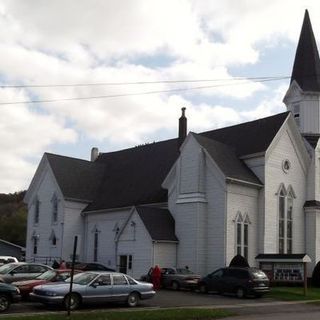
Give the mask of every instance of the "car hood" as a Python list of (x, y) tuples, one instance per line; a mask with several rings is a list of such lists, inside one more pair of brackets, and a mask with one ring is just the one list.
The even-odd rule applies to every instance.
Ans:
[[(39, 285), (33, 288), (36, 290), (50, 291), (61, 292), (68, 292), (70, 288), (70, 283), (62, 282), (58, 282), (60, 283), (54, 283)], [(80, 288), (82, 289), (86, 287), (84, 285), (74, 284), (73, 284), (73, 290), (80, 289)]]
[(29, 280), (13, 282), (12, 285), (20, 287), (18, 286), (38, 285), (43, 284), (47, 282), (47, 280), (42, 280), (38, 279), (40, 280)]

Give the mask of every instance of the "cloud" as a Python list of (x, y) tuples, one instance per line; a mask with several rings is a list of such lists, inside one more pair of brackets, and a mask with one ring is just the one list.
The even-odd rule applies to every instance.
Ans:
[[(75, 144), (80, 136), (99, 143), (117, 148), (175, 135), (181, 107), (186, 105), (191, 129), (197, 132), (236, 123), (281, 111), (281, 93), (275, 93), (267, 85), (251, 81), (239, 85), (230, 67), (254, 67), (266, 46), (275, 46), (284, 41), (297, 42), (305, 4), (311, 9), (311, 17), (315, 22), (320, 16), (316, 1), (270, 1), (261, 3), (253, 0), (235, 2), (230, 0), (223, 1), (165, 0), (161, 1), (139, 0), (118, 1), (88, 0), (51, 1), (37, 0), (26, 2), (15, 0), (1, 0), (0, 5), (0, 81), (4, 84), (72, 84), (91, 83), (205, 79), (223, 79), (216, 82), (194, 83), (94, 86), (6, 89), (0, 89), (0, 102), (57, 99), (117, 95), (126, 95), (120, 98), (94, 99), (37, 104), (1, 105), (2, 115), (0, 120), (1, 150), (5, 150), (0, 167), (0, 190), (11, 191), (25, 187), (35, 168), (34, 158), (39, 160), (42, 154), (56, 144)], [(164, 91), (196, 87), (211, 87), (186, 91), (176, 91), (150, 94), (150, 92)], [(265, 100), (251, 104), (256, 93), (263, 93)], [(249, 97), (251, 105), (240, 109), (236, 107), (238, 102), (244, 103)], [(15, 165), (17, 169), (14, 175), (10, 175)], [(270, 75), (274, 71), (270, 61)]]

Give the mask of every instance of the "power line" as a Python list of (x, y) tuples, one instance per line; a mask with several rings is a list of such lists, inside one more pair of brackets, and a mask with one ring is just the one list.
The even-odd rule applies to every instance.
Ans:
[(122, 82), (113, 82), (91, 83), (65, 84), (47, 84), (13, 85), (0, 85), (0, 88), (41, 88), (64, 87), (74, 87), (95, 86), (112, 86), (133, 85), (156, 84), (163, 84), (186, 83), (193, 83), (206, 82), (229, 81), (236, 81), (253, 80), (253, 81), (257, 80), (261, 81), (268, 80), (276, 80), (290, 77), (286, 76), (266, 76), (264, 77), (236, 77), (228, 79), (227, 78), (221, 79), (200, 79), (178, 80), (171, 80), (149, 81)]
[[(164, 90), (159, 90), (142, 92), (134, 93), (114, 94), (108, 95), (93, 96), (85, 97), (76, 97), (56, 99), (31, 100), (22, 101), (4, 102), (0, 102), (0, 105), (28, 104), (43, 103), (47, 103), (67, 101), (81, 100), (104, 99), (121, 97), (134, 96), (146, 95), (163, 93), (178, 92), (183, 92), (195, 90), (207, 89), (228, 86), (242, 85), (253, 82), (251, 81), (244, 81), (239, 83), (225, 84), (214, 85), (208, 86), (203, 86), (184, 88), (180, 88)], [(265, 78), (267, 79), (252, 81), (255, 82), (262, 82), (277, 81), (287, 79), (291, 77), (277, 77), (275, 78)]]

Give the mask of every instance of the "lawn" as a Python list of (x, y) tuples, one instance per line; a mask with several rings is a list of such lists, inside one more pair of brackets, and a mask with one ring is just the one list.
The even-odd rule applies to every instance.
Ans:
[[(105, 312), (99, 311), (95, 312), (80, 312), (72, 313), (70, 319), (73, 320), (144, 320), (208, 320), (221, 318), (234, 315), (235, 313), (223, 310), (213, 309), (182, 308), (180, 309), (138, 311), (127, 311)], [(20, 318), (24, 320), (59, 320), (68, 319), (66, 313), (52, 314), (53, 313), (45, 315), (34, 315), (21, 317), (21, 314), (16, 314), (16, 317), (12, 314), (7, 317), (3, 316), (0, 317), (1, 320), (6, 320)]]
[(279, 300), (293, 301), (300, 300), (320, 300), (320, 288), (310, 287), (307, 290), (307, 294), (305, 297), (304, 292), (304, 288), (302, 287), (272, 287), (271, 291), (270, 293), (265, 295), (265, 297), (273, 298)]

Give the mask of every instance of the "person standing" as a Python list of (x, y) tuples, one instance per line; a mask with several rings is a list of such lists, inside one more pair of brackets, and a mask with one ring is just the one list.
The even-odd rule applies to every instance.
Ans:
[(66, 269), (66, 264), (64, 260), (61, 260), (60, 264), (59, 269)]
[(158, 265), (156, 265), (153, 270), (152, 273), (152, 282), (155, 290), (159, 290), (160, 289), (161, 277), (161, 270)]

